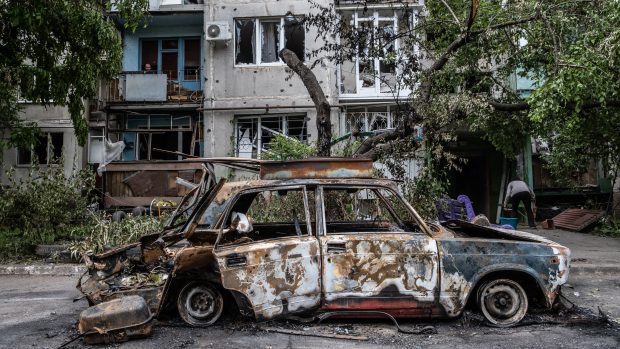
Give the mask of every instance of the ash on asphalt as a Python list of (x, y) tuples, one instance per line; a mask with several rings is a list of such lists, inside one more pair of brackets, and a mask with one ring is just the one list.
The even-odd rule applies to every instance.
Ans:
[[(384, 347), (412, 348), (429, 347), (452, 347), (457, 339), (462, 347), (520, 347), (519, 343), (511, 340), (502, 344), (502, 338), (521, 337), (525, 333), (531, 334), (552, 332), (560, 334), (533, 343), (523, 342), (523, 347), (545, 347), (549, 345), (575, 347), (586, 345), (597, 342), (599, 347), (613, 347), (620, 337), (620, 330), (617, 323), (586, 308), (575, 306), (569, 309), (565, 308), (551, 312), (529, 314), (524, 320), (522, 325), (514, 328), (496, 328), (486, 326), (481, 315), (468, 311), (456, 320), (428, 322), (412, 321), (398, 321), (405, 330), (421, 329), (426, 326), (434, 326), (438, 333), (417, 335), (399, 333), (394, 325), (389, 321), (380, 319), (331, 319), (319, 324), (288, 320), (284, 320), (256, 323), (252, 320), (239, 318), (230, 320), (224, 324), (203, 329), (189, 328), (177, 319), (157, 323), (152, 337), (120, 344), (107, 345), (107, 348), (141, 348), (154, 346), (173, 348), (214, 347), (267, 348), (293, 347), (285, 344), (293, 338), (297, 347), (308, 348), (327, 344), (334, 348), (346, 348), (354, 345), (361, 348)], [(334, 335), (357, 336), (365, 336), (369, 339), (362, 341), (348, 340), (339, 340), (327, 338)], [(265, 331), (265, 328), (306, 334), (302, 335), (281, 334)], [(70, 338), (77, 334), (74, 326), (64, 330), (63, 334)], [(563, 339), (561, 333), (578, 331), (575, 339)], [(66, 346), (68, 348), (82, 348), (83, 344), (79, 340)], [(597, 338), (609, 338), (607, 342), (595, 340)], [(313, 334), (322, 336), (313, 339)], [(280, 343), (278, 335), (283, 339)]]

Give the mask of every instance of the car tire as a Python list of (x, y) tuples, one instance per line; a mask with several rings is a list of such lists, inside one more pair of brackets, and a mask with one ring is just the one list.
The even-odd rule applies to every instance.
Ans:
[(222, 315), (224, 308), (224, 298), (221, 290), (212, 283), (204, 282), (190, 282), (182, 288), (177, 299), (177, 307), (179, 314), (183, 321), (192, 326), (199, 327), (204, 327), (212, 325), (218, 321)]
[(528, 307), (528, 298), (526, 293), (522, 287), (518, 282), (508, 279), (496, 279), (485, 282), (479, 289), (478, 294), (478, 305), (482, 314), (491, 326), (500, 327), (510, 327), (519, 323), (527, 313)]

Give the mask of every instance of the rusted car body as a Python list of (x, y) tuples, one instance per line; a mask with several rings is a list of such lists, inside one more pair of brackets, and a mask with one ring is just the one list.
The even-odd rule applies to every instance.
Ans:
[(536, 304), (547, 309), (553, 305), (569, 274), (570, 252), (568, 248), (533, 234), (480, 226), (461, 221), (452, 221), (441, 224), (425, 222), (399, 192), (396, 181), (372, 178), (372, 162), (321, 159), (293, 162), (273, 162), (258, 164), (261, 179), (228, 183), (223, 180), (214, 185), (197, 188), (177, 210), (183, 216), (182, 223), (172, 223), (160, 234), (144, 237), (140, 243), (88, 258), (89, 272), (77, 285), (92, 304), (129, 295), (142, 295), (156, 317), (176, 307), (181, 318), (191, 325), (202, 326), (216, 322), (225, 311), (226, 305), (234, 304), (241, 313), (262, 320), (301, 313), (347, 311), (370, 317), (382, 311), (396, 317), (450, 318), (459, 316), (468, 304), (478, 305), (487, 320), (497, 326), (510, 326), (520, 322), (529, 306)]

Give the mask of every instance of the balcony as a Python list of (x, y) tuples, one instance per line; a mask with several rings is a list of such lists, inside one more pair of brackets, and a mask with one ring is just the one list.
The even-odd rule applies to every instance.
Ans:
[(103, 98), (109, 103), (146, 103), (150, 102), (189, 103), (200, 103), (203, 95), (202, 88), (202, 69), (185, 69), (187, 70), (171, 71), (164, 73), (124, 72), (108, 83), (104, 93), (108, 94)]

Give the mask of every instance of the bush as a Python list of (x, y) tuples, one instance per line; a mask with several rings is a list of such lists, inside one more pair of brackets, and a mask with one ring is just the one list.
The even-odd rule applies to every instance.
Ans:
[(94, 182), (94, 174), (87, 171), (74, 170), (70, 176), (66, 177), (62, 165), (62, 159), (58, 159), (55, 163), (48, 166), (34, 166), (29, 172), (26, 178), (17, 179), (13, 169), (7, 173), (10, 185), (0, 192), (0, 252), (4, 254), (19, 255), (27, 252), (28, 247), (33, 245), (52, 242), (60, 237), (67, 236), (69, 228), (83, 223), (88, 206), (94, 201), (89, 195), (93, 188)]
[(81, 236), (83, 238), (70, 244), (69, 249), (73, 255), (78, 255), (82, 253), (99, 253), (105, 250), (135, 242), (141, 237), (145, 235), (158, 232), (162, 229), (167, 217), (137, 216), (127, 215), (127, 217), (119, 222), (115, 222), (111, 220), (111, 216), (106, 214), (100, 215), (92, 214), (88, 223), (80, 226), (74, 227), (71, 231), (71, 236)]
[(415, 179), (406, 179), (402, 185), (403, 193), (409, 203), (410, 203), (414, 206), (416, 210), (424, 219), (433, 221), (437, 220), (437, 214), (436, 201), (446, 195), (448, 185), (447, 181), (438, 178), (430, 174), (428, 170), (423, 170)]
[(90, 252), (98, 253), (106, 249), (137, 241), (142, 235), (160, 231), (165, 219), (145, 216), (129, 216), (120, 222), (112, 222), (110, 215), (93, 212), (88, 207), (95, 202), (90, 195), (94, 187), (94, 173), (84, 170), (74, 170), (70, 176), (65, 177), (60, 158), (54, 166), (34, 166), (26, 178), (16, 179), (14, 171), (9, 171), (8, 175), (11, 183), (4, 191), (0, 192), (0, 260), (24, 259), (33, 253), (35, 245), (62, 241), (70, 243), (70, 249), (73, 253)]
[(616, 218), (608, 216), (603, 219), (601, 223), (596, 229), (596, 233), (600, 235), (614, 237), (620, 237), (620, 218)]
[(277, 134), (270, 144), (269, 150), (265, 151), (261, 154), (261, 159), (272, 160), (294, 160), (307, 158), (316, 155), (316, 148), (310, 145), (304, 143), (294, 138), (279, 134)]

